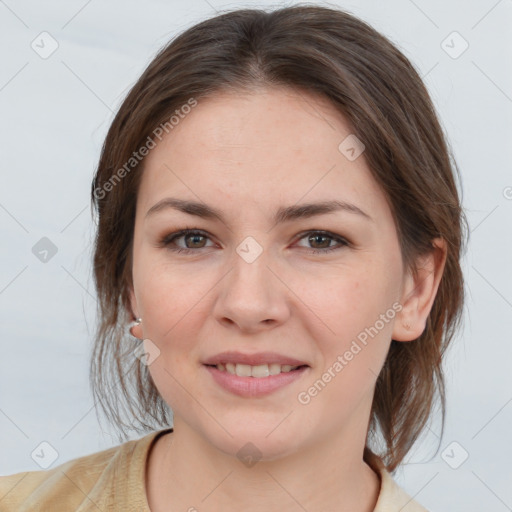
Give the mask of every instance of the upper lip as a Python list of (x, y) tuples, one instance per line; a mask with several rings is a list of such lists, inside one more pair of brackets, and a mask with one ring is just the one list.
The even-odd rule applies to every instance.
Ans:
[(262, 352), (251, 354), (247, 354), (235, 351), (226, 351), (215, 355), (206, 359), (202, 364), (211, 365), (216, 365), (222, 363), (245, 364), (253, 366), (264, 364), (276, 364), (298, 366), (307, 365), (307, 363), (297, 359), (273, 352)]

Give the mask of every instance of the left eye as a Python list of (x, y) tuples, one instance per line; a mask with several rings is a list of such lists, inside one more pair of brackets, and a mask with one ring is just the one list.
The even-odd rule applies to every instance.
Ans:
[[(165, 236), (161, 241), (160, 245), (168, 248), (168, 249), (177, 253), (190, 253), (196, 250), (206, 248), (205, 241), (211, 238), (205, 232), (193, 229), (187, 229)], [(344, 238), (325, 231), (309, 231), (300, 237), (299, 241), (307, 239), (308, 243), (323, 245), (325, 247), (315, 248), (307, 248), (311, 253), (318, 254), (324, 254), (331, 251), (340, 249), (350, 244)], [(185, 242), (185, 247), (178, 246), (176, 242), (182, 238)], [(330, 246), (333, 241), (338, 242), (338, 245)], [(189, 240), (193, 247), (186, 247)]]
[[(341, 237), (332, 234), (328, 232), (322, 231), (311, 231), (302, 236), (299, 240), (307, 239), (308, 243), (318, 244), (325, 245), (325, 242), (318, 242), (322, 239), (327, 241), (328, 247), (310, 249), (311, 252), (316, 254), (319, 253), (324, 253), (339, 249), (345, 246), (349, 245), (347, 241)], [(332, 246), (329, 245), (333, 241), (338, 242), (338, 245)]]

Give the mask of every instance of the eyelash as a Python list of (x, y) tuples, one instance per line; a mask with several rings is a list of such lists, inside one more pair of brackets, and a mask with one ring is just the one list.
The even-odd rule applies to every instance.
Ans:
[[(175, 247), (169, 247), (177, 239), (185, 237), (187, 235), (197, 235), (210, 238), (204, 231), (188, 228), (169, 234), (162, 238), (159, 245), (160, 247), (164, 247), (176, 253), (188, 254), (206, 248), (206, 247), (195, 249)], [(326, 231), (318, 230), (312, 230), (303, 234), (298, 241), (302, 240), (311, 235), (319, 235), (337, 241), (340, 245), (323, 249), (308, 249), (308, 252), (315, 254), (326, 254), (350, 245), (348, 241), (341, 237)]]

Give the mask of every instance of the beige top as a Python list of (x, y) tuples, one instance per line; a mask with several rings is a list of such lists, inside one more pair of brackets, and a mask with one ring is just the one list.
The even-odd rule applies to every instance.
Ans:
[[(145, 436), (99, 452), (77, 458), (50, 469), (18, 473), (0, 477), (0, 512), (99, 512), (150, 512), (145, 487), (145, 478), (146, 464), (150, 449), (159, 436), (172, 431), (171, 428), (150, 433)], [(428, 512), (399, 487), (379, 459), (375, 458), (369, 463), (381, 478), (381, 487), (378, 500), (374, 512)]]

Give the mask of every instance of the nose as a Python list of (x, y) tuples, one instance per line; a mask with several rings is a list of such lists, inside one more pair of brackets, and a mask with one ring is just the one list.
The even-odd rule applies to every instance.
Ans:
[(229, 327), (235, 327), (246, 333), (252, 333), (273, 328), (285, 322), (290, 314), (290, 297), (288, 289), (277, 274), (266, 252), (264, 251), (255, 261), (249, 262), (236, 253), (232, 261), (232, 267), (219, 284), (220, 289), (214, 308), (214, 314), (218, 321)]

